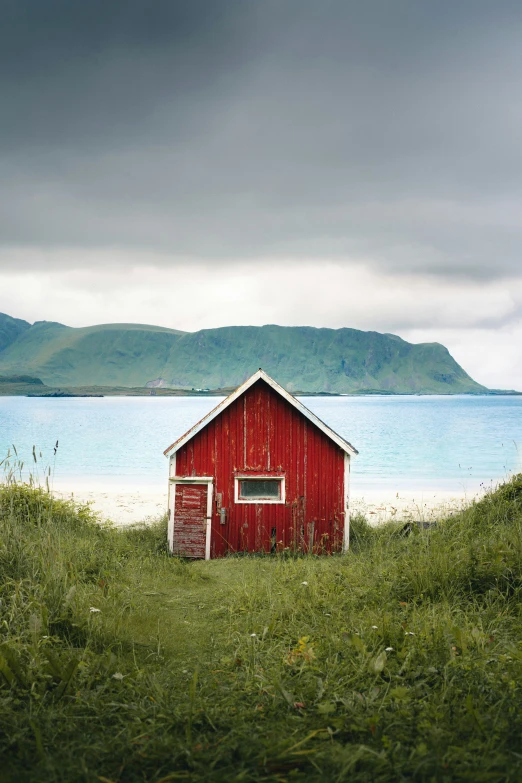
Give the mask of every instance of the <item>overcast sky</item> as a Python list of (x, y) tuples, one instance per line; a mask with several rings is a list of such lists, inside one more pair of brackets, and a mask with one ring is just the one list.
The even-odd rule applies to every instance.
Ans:
[(29, 320), (57, 320), (74, 326), (120, 321), (154, 323), (185, 330), (234, 324), (302, 324), (393, 332), (410, 341), (442, 341), (473, 378), (492, 387), (522, 388), (522, 2), (499, 0), (57, 0), (0, 0), (0, 311)]

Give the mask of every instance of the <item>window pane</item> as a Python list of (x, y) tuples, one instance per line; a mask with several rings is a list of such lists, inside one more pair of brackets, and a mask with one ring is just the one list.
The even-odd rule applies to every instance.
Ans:
[(246, 479), (240, 480), (240, 498), (271, 498), (280, 499), (280, 491), (281, 481), (272, 479), (263, 480)]

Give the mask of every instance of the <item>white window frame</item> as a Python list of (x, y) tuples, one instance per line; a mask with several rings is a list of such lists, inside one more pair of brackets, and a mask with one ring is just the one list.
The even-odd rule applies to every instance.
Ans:
[[(286, 501), (286, 497), (285, 476), (277, 475), (245, 474), (247, 475), (236, 475), (234, 478), (234, 498), (236, 504), (284, 504)], [(258, 480), (256, 481), (276, 480), (281, 483), (280, 498), (240, 498), (240, 481), (244, 480)]]

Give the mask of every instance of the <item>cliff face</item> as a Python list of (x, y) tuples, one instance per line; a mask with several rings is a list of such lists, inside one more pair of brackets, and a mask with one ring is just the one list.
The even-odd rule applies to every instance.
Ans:
[(242, 326), (208, 329), (193, 333), (140, 324), (111, 324), (82, 328), (73, 328), (52, 322), (38, 322), (33, 325), (5, 316), (0, 316), (0, 336), (5, 333), (7, 337), (0, 344), (0, 375), (26, 374), (39, 377), (48, 385), (61, 386), (99, 385), (216, 388), (236, 386), (261, 367), (291, 391), (345, 393), (370, 391), (440, 393), (480, 392), (487, 390), (472, 379), (440, 344), (411, 344), (394, 335), (348, 329), (320, 329), (309, 327), (284, 327), (273, 325), (258, 327)]

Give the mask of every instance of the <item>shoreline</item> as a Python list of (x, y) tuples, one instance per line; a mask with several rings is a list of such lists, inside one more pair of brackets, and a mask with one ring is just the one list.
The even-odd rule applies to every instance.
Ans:
[[(34, 391), (34, 386), (28, 389), (18, 384), (7, 384), (0, 377), (0, 397), (24, 397), (33, 399), (72, 398), (138, 397), (190, 397), (194, 398), (217, 397), (226, 397), (236, 389), (227, 388), (203, 391), (168, 388), (151, 389), (140, 387), (105, 387), (101, 386), (61, 387), (49, 387), (43, 384), (43, 390), (39, 393)], [(299, 391), (293, 392), (293, 397), (341, 397), (345, 398), (368, 397), (457, 397), (461, 396), (470, 397), (517, 397), (522, 396), (522, 391), (514, 390), (496, 390), (492, 389), (481, 391), (457, 391), (453, 392), (435, 391), (412, 391), (360, 390), (347, 392), (309, 391)]]
[[(400, 490), (390, 489), (364, 489), (352, 488), (350, 502), (351, 516), (362, 512), (373, 526), (395, 520), (408, 520), (430, 521), (455, 513), (483, 495), (485, 491), (458, 491), (434, 488), (422, 490), (418, 488)], [(167, 511), (167, 485), (146, 485), (136, 490), (136, 485), (109, 483), (90, 483), (79, 481), (55, 482), (52, 491), (55, 496), (64, 499), (72, 499), (77, 503), (88, 504), (102, 521), (111, 521), (117, 526), (124, 526), (141, 522), (151, 522), (162, 516)]]

